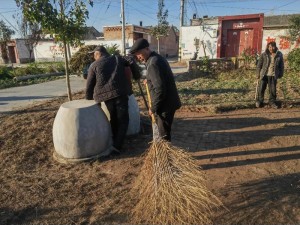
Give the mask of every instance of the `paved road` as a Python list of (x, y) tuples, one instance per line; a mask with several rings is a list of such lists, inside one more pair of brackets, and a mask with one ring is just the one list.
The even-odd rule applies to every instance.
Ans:
[[(0, 90), (0, 112), (7, 112), (15, 110), (36, 102), (54, 98), (54, 97), (65, 96), (67, 95), (67, 90), (65, 78), (53, 81), (32, 85), (19, 87), (9, 88)], [(82, 90), (84, 90), (86, 81), (81, 77), (74, 76), (70, 76), (70, 80), (71, 90), (73, 93)]]
[[(12, 111), (25, 107), (33, 103), (54, 98), (54, 97), (65, 96), (67, 95), (67, 90), (66, 86), (65, 79), (61, 79), (53, 81), (32, 85), (20, 87), (9, 88), (0, 90), (0, 113)], [(70, 78), (71, 89), (72, 93), (84, 90), (86, 81), (82, 77), (72, 76)], [(185, 72), (188, 70), (184, 67), (172, 67), (174, 74), (179, 73)]]

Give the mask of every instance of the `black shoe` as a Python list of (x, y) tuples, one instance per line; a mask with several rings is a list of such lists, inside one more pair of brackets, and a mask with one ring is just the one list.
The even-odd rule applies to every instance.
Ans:
[(121, 151), (113, 146), (111, 146), (110, 149), (111, 152), (110, 155), (115, 156), (122, 154), (121, 153)]
[(279, 108), (277, 104), (275, 103), (270, 103), (270, 106), (275, 109), (278, 109)]
[(256, 108), (261, 108), (263, 105), (263, 103), (259, 101), (256, 101), (256, 105), (255, 103)]

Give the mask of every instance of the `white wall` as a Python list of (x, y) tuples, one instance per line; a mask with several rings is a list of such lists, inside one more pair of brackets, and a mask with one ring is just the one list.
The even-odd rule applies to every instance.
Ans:
[(295, 48), (300, 47), (300, 40), (296, 41), (297, 42), (292, 43), (284, 37), (287, 36), (289, 36), (289, 32), (288, 29), (277, 29), (273, 28), (275, 29), (265, 29), (263, 30), (262, 47), (262, 52), (264, 52), (266, 47), (267, 43), (271, 41), (275, 41), (277, 46), (281, 52), (285, 55), (286, 55)]
[[(30, 53), (26, 45), (25, 44), (25, 40), (23, 39), (16, 39), (16, 47), (18, 56), (17, 59), (19, 62), (17, 63), (24, 63), (30, 61)], [(31, 59), (35, 58), (34, 57), (34, 52), (32, 51), (31, 55)]]
[(197, 26), (187, 26), (181, 27), (182, 37), (182, 43), (181, 58), (184, 59), (191, 59), (196, 51), (195, 41), (193, 40), (198, 39), (199, 39), (199, 45), (198, 58), (201, 57), (205, 56), (204, 54), (203, 47), (201, 43), (202, 40), (203, 42), (206, 47), (205, 52), (206, 50), (206, 55), (210, 58), (216, 58), (217, 56), (217, 38), (218, 22), (216, 19), (208, 21), (203, 25)]
[[(50, 40), (43, 40), (45, 41), (40, 41), (36, 47), (35, 46), (34, 53), (35, 59), (37, 62), (48, 61), (63, 61), (64, 59), (64, 54), (63, 49), (59, 43), (55, 43), (54, 41)], [(94, 40), (87, 40), (83, 42), (86, 45), (102, 45), (111, 46), (115, 44), (118, 45), (118, 48), (121, 52), (121, 40), (115, 41)], [(80, 49), (71, 47), (71, 55), (72, 55)]]
[(63, 50), (58, 43), (54, 43), (54, 41), (49, 40), (45, 40), (39, 42), (34, 49), (34, 53), (35, 59), (36, 62), (47, 61), (63, 61), (64, 59), (64, 55)]

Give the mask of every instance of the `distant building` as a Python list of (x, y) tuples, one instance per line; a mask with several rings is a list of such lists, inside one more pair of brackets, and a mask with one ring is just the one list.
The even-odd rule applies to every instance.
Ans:
[(238, 57), (242, 55), (245, 50), (250, 51), (254, 54), (263, 52), (267, 43), (271, 41), (275, 41), (282, 54), (287, 55), (291, 50), (300, 46), (300, 39), (292, 43), (288, 38), (289, 34), (289, 21), (292, 15), (263, 16), (265, 14), (248, 14), (246, 15), (225, 16), (213, 17), (208, 17), (198, 18), (194, 15), (193, 19), (190, 20), (190, 25), (181, 27), (182, 36), (181, 51), (181, 59), (195, 59), (200, 57), (207, 56), (210, 58), (223, 58)]
[[(115, 26), (103, 26), (103, 33), (99, 32), (93, 27), (89, 27), (83, 42), (86, 45), (103, 45), (108, 46), (117, 45), (118, 49), (121, 50), (122, 42), (122, 25), (117, 25)], [(34, 53), (36, 61), (64, 61), (64, 51), (61, 43), (56, 43), (53, 36), (48, 36), (48, 39), (41, 40), (35, 48)], [(125, 33), (126, 41), (125, 39), (126, 48), (128, 51), (135, 41), (140, 38), (144, 38), (148, 40), (151, 45), (151, 49), (157, 51), (158, 44), (156, 38), (150, 35), (150, 28), (141, 26), (131, 25), (125, 25)], [(160, 40), (160, 53), (165, 56), (176, 56), (178, 53), (178, 33), (175, 28), (171, 26), (167, 37), (162, 37)], [(71, 55), (75, 53), (80, 48), (74, 48), (70, 47)]]
[(263, 33), (263, 26), (264, 14), (246, 14), (248, 15), (224, 16), (218, 17), (219, 23), (219, 31), (217, 56), (218, 58), (229, 57), (236, 57), (241, 55), (245, 50), (250, 49), (254, 52), (261, 52), (262, 46), (261, 42)]
[[(158, 42), (156, 38), (150, 34), (151, 32), (151, 27), (146, 27), (129, 24), (126, 24), (125, 29), (125, 36), (126, 38), (125, 43), (125, 47), (129, 49), (138, 38), (144, 38), (148, 40), (151, 46), (150, 46), (152, 50), (158, 51)], [(178, 33), (174, 27), (170, 25), (168, 36), (160, 38), (160, 43), (159, 41), (160, 49), (160, 53), (164, 56), (178, 56)], [(107, 41), (118, 41), (121, 49), (122, 41), (122, 25), (118, 25), (114, 26), (103, 26), (104, 40)]]
[(264, 51), (267, 44), (271, 41), (275, 41), (277, 45), (277, 46), (284, 55), (288, 54), (289, 52), (295, 48), (299, 48), (300, 46), (300, 38), (296, 41), (295, 42), (291, 42), (288, 37), (289, 35), (289, 21), (291, 17), (296, 15), (299, 16), (300, 14), (294, 14), (289, 15), (285, 15), (267, 16), (264, 19), (263, 31), (262, 46), (262, 51)]
[(92, 26), (90, 27), (86, 27), (86, 32), (84, 38), (84, 40), (91, 40), (100, 39), (104, 39), (104, 34), (101, 32), (100, 32)]
[(34, 61), (34, 55), (32, 47), (30, 43), (25, 40), (27, 39), (14, 39), (10, 41), (9, 41), (6, 46), (8, 55), (8, 62), (3, 62), (2, 57), (1, 55), (0, 57), (0, 63), (25, 63)]
[[(34, 49), (34, 53), (35, 61), (39, 62), (56, 61), (63, 61), (64, 59), (64, 50), (62, 44), (55, 41), (55, 35), (45, 35), (44, 39), (40, 40), (37, 45)], [(83, 43), (87, 45), (98, 45), (102, 44), (103, 40), (103, 33), (102, 33), (98, 31), (93, 27), (87, 27), (86, 30), (87, 28), (84, 38)], [(70, 47), (71, 55), (75, 53), (80, 48), (76, 48)]]
[(181, 58), (184, 59), (195, 59), (201, 57), (207, 56), (210, 58), (217, 58), (217, 51), (218, 29), (218, 17), (212, 17), (210, 18), (195, 18), (191, 20), (190, 26), (183, 26), (181, 29), (182, 35)]
[[(159, 52), (162, 56), (167, 57), (178, 56), (179, 40), (179, 34), (177, 28), (173, 27), (175, 26), (170, 26), (169, 29), (168, 35), (165, 37), (161, 37), (159, 41), (159, 48), (160, 48)], [(151, 49), (158, 51), (158, 42), (155, 37), (151, 37), (152, 42)]]

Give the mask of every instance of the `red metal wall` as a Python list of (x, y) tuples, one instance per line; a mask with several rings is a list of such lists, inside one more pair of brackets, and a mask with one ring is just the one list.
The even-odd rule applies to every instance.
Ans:
[(219, 22), (219, 33), (217, 53), (217, 58), (230, 57), (235, 57), (241, 55), (244, 50), (248, 48), (252, 49), (254, 51), (261, 52), (262, 44), (263, 26), (263, 22), (264, 14), (250, 14), (248, 15), (226, 16), (218, 18)]

